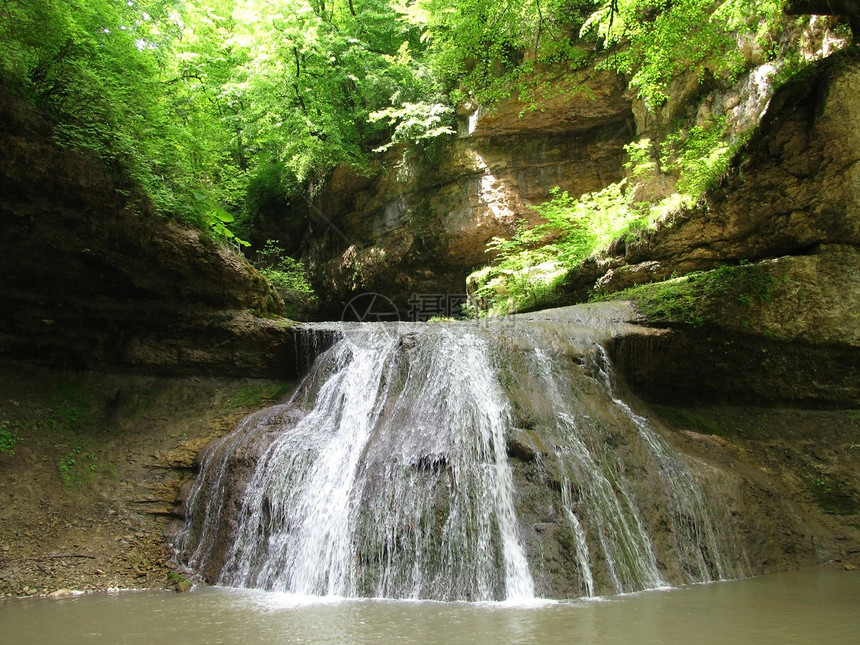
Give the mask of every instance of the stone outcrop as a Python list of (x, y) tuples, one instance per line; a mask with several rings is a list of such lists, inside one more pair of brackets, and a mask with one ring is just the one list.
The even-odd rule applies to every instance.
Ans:
[(293, 334), (271, 318), (283, 312), (283, 304), (262, 276), (244, 259), (213, 242), (208, 235), (153, 215), (145, 199), (119, 169), (109, 168), (96, 158), (55, 145), (51, 123), (21, 99), (0, 95), (0, 245), (0, 294), (4, 309), (0, 330), (0, 354), (42, 363), (80, 368), (118, 367), (173, 374), (203, 373), (269, 375), (295, 365)]
[[(800, 79), (782, 88), (771, 100), (773, 78), (780, 70), (754, 42), (737, 43), (749, 69), (736, 82), (681, 74), (669, 89), (671, 99), (657, 111), (648, 111), (616, 74), (590, 69), (557, 78), (555, 95), (541, 98), (541, 110), (532, 110), (517, 97), (500, 102), (492, 112), (468, 105), (461, 107), (458, 137), (443, 145), (392, 150), (380, 163), (385, 170), (366, 178), (338, 168), (324, 192), (302, 214), (309, 224), (301, 248), (330, 316), (339, 317), (344, 304), (354, 295), (369, 291), (388, 296), (403, 315), (408, 311), (410, 294), (462, 294), (465, 276), (493, 259), (485, 247), (493, 237), (510, 237), (520, 220), (537, 220), (530, 206), (546, 201), (556, 185), (574, 195), (601, 189), (624, 176), (625, 146), (635, 135), (658, 141), (681, 119), (690, 124), (707, 123), (714, 115), (725, 114), (732, 136), (747, 132), (765, 115), (759, 130), (737, 160), (741, 168), (708, 196), (705, 206), (682, 213), (632, 244), (617, 243), (606, 256), (586, 263), (569, 281), (559, 305), (584, 300), (598, 278), (605, 292), (741, 260), (756, 260), (806, 252), (820, 244), (856, 244), (857, 225), (848, 212), (856, 197), (856, 127), (850, 117), (854, 76), (837, 70), (852, 67), (851, 53), (831, 54), (845, 43), (834, 35), (832, 19), (822, 18), (800, 28), (787, 19), (781, 47), (812, 59), (829, 54)], [(637, 188), (640, 199), (658, 199), (675, 191), (674, 178), (660, 174)]]
[(623, 249), (624, 271), (606, 275), (601, 286), (609, 291), (641, 281), (628, 276), (638, 272), (651, 281), (727, 263), (809, 253), (821, 245), (860, 245), (860, 124), (855, 117), (860, 107), (860, 64), (850, 55), (834, 55), (777, 92), (756, 135), (740, 153), (737, 167), (718, 188), (710, 192), (700, 207), (678, 215)]
[(775, 93), (759, 129), (738, 155), (735, 167), (696, 208), (682, 212), (631, 242), (617, 241), (602, 258), (593, 258), (567, 280), (568, 301), (584, 299), (596, 283), (605, 294), (727, 265), (750, 263), (768, 291), (759, 298), (732, 292), (696, 293), (696, 305), (705, 325), (673, 324), (664, 339), (643, 344), (634, 338), (619, 342), (614, 354), (633, 384), (649, 397), (673, 400), (767, 401), (855, 407), (860, 404), (860, 338), (856, 332), (860, 327), (860, 127), (855, 115), (860, 111), (860, 63), (851, 49), (819, 62)]
[(459, 115), (460, 135), (448, 142), (424, 149), (392, 149), (380, 165), (386, 169), (371, 177), (360, 177), (342, 168), (337, 170), (322, 195), (307, 208), (308, 233), (303, 244), (313, 279), (330, 316), (338, 317), (345, 302), (357, 294), (374, 291), (389, 298), (408, 316), (410, 294), (463, 294), (468, 273), (491, 259), (485, 246), (494, 236), (511, 236), (521, 219), (535, 221), (536, 215), (528, 206), (543, 202), (555, 186), (574, 195), (601, 189), (621, 177), (626, 156), (623, 147), (633, 136), (632, 108), (621, 79), (612, 73), (585, 70), (559, 81), (558, 91), (543, 110), (530, 111), (516, 98), (502, 102), (490, 115), (478, 109)]

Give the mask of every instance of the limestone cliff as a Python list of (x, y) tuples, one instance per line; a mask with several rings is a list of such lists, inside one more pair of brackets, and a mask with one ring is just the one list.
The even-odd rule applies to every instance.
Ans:
[[(856, 407), (860, 402), (860, 340), (856, 331), (860, 328), (860, 130), (855, 116), (860, 108), (860, 62), (852, 50), (823, 61), (776, 93), (760, 128), (739, 158), (737, 166), (699, 206), (618, 249), (624, 254), (592, 264), (593, 274), (584, 278), (577, 288), (582, 292), (596, 278), (606, 292), (745, 261), (767, 290), (754, 297), (728, 289), (697, 293), (697, 306), (706, 324), (701, 329), (677, 324), (670, 341), (644, 360), (626, 360), (633, 381), (653, 395), (691, 396), (716, 393), (735, 399), (829, 403)], [(620, 355), (629, 355), (629, 346)]]
[[(624, 249), (624, 269), (607, 274), (602, 284), (609, 289), (626, 274), (646, 272), (651, 280), (743, 259), (752, 260), (808, 253), (823, 243), (860, 246), (860, 127), (856, 118), (860, 88), (860, 60), (849, 54), (829, 57), (776, 93), (754, 138), (740, 153), (736, 167), (716, 190), (709, 192), (700, 207), (680, 214), (674, 221), (666, 222)], [(639, 266), (645, 262), (661, 262), (660, 268), (653, 264)]]
[[(744, 294), (698, 294), (699, 307), (708, 314), (703, 328), (677, 324), (661, 359), (636, 365), (631, 377), (654, 395), (709, 395), (848, 405), (860, 404), (858, 381), (860, 311), (857, 268), (860, 237), (860, 137), (856, 118), (860, 68), (854, 47), (835, 53), (826, 25), (788, 36), (796, 41), (815, 40), (816, 55), (828, 55), (773, 94), (770, 84), (777, 68), (750, 55), (751, 67), (733, 86), (700, 85), (695, 79), (677, 79), (677, 95), (655, 116), (649, 117), (625, 89), (623, 79), (606, 72), (586, 72), (565, 82), (580, 91), (562, 92), (541, 111), (530, 112), (514, 99), (503, 103), (492, 113), (466, 107), (461, 115), (461, 135), (426, 159), (416, 149), (394, 151), (382, 164), (389, 169), (373, 177), (356, 177), (341, 169), (306, 214), (312, 224), (303, 246), (330, 316), (339, 317), (345, 301), (362, 292), (375, 292), (391, 298), (403, 316), (410, 316), (410, 294), (458, 294), (464, 290), (463, 277), (491, 259), (484, 247), (493, 236), (510, 235), (519, 219), (535, 219), (528, 206), (545, 200), (555, 185), (575, 195), (605, 187), (624, 176), (625, 146), (635, 135), (658, 135), (663, 124), (679, 117), (693, 123), (715, 112), (725, 114), (738, 133), (761, 121), (722, 182), (694, 208), (681, 211), (632, 240), (619, 240), (569, 277), (558, 305), (587, 300), (597, 286), (603, 294), (696, 272), (751, 262), (772, 285), (767, 301), (743, 302)], [(671, 177), (661, 176), (645, 188), (658, 195), (675, 189)]]

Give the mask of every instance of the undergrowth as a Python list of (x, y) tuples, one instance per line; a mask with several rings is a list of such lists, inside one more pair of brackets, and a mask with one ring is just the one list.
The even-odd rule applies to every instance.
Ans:
[(96, 455), (92, 452), (84, 450), (81, 445), (76, 445), (65, 455), (57, 460), (57, 466), (60, 477), (65, 487), (69, 490), (78, 490), (94, 484), (96, 480), (98, 468)]
[(227, 406), (231, 409), (250, 409), (274, 402), (283, 396), (289, 388), (289, 385), (285, 383), (266, 383), (262, 384), (245, 386), (234, 392), (228, 397)]
[(306, 270), (303, 264), (297, 260), (287, 255), (275, 240), (268, 240), (262, 250), (258, 254), (256, 263), (259, 270), (266, 279), (270, 282), (284, 302), (287, 317), (297, 319), (307, 318), (312, 311), (318, 306), (318, 298), (309, 282)]
[(43, 422), (45, 429), (54, 433), (60, 442), (71, 446), (68, 452), (56, 460), (57, 471), (67, 491), (71, 492), (80, 491), (93, 486), (103, 469), (96, 448), (96, 440), (91, 434), (95, 416), (96, 403), (93, 394), (77, 383), (66, 381), (60, 381), (56, 384), (52, 397), (52, 404), (47, 417)]
[(0, 453), (15, 455), (15, 446), (22, 440), (9, 426), (9, 422), (3, 422), (3, 424), (0, 428)]

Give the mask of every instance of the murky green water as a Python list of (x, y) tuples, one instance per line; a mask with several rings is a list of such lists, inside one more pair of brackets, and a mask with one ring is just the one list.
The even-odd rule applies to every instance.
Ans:
[(733, 645), (773, 643), (860, 643), (860, 572), (816, 570), (746, 580), (655, 591), (600, 600), (537, 604), (529, 607), (491, 604), (385, 601), (328, 601), (302, 602), (293, 597), (270, 593), (211, 588), (204, 588), (185, 594), (150, 592), (93, 595), (59, 599), (25, 599), (0, 602), (0, 642), (5, 644), (152, 643), (202, 644), (311, 643), (482, 643), (493, 645), (508, 643), (637, 643), (729, 643)]

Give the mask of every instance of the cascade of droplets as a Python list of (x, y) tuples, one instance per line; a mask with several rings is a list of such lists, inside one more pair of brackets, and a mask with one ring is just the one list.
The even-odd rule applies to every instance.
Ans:
[(564, 511), (570, 521), (577, 540), (577, 556), (586, 595), (594, 595), (592, 566), (582, 527), (583, 521), (592, 527), (600, 546), (603, 559), (615, 591), (620, 593), (665, 585), (659, 573), (651, 542), (640, 517), (639, 511), (623, 475), (623, 469), (615, 454), (605, 446), (600, 427), (592, 423), (586, 411), (568, 394), (570, 386), (565, 375), (559, 373), (559, 366), (539, 347), (533, 352), (534, 372), (556, 413), (553, 434), (562, 440), (563, 444), (554, 447), (561, 475)]
[[(508, 402), (498, 382), (485, 341), (474, 334), (424, 334), (419, 338), (394, 334), (380, 326), (354, 332), (323, 355), (314, 371), (328, 375), (314, 380), (317, 389), (304, 393), (305, 411), (293, 425), (282, 427), (260, 454), (241, 495), (211, 501), (218, 476), (209, 475), (208, 489), (198, 507), (210, 518), (205, 524), (231, 513), (232, 543), (219, 577), (220, 583), (315, 595), (405, 597), (451, 599), (521, 599), (533, 597), (533, 584), (519, 536), (513, 497), (513, 482), (506, 452), (505, 433), (510, 424)], [(235, 452), (225, 458), (216, 450), (204, 470), (227, 470), (224, 459), (237, 459)], [(245, 426), (223, 441), (232, 445), (253, 445)], [(208, 538), (204, 527), (200, 544)]]
[[(730, 542), (732, 554), (739, 550), (732, 540), (724, 513), (718, 513), (693, 474), (693, 463), (672, 449), (648, 421), (617, 396), (606, 348), (583, 331), (571, 334), (569, 329), (535, 324), (520, 331), (522, 347), (528, 347), (525, 373), (529, 374), (526, 400), (544, 398), (544, 411), (534, 430), (549, 447), (560, 481), (562, 514), (569, 522), (581, 587), (585, 596), (597, 593), (596, 570), (599, 566), (613, 591), (620, 593), (666, 585), (650, 535), (655, 529), (654, 518), (643, 514), (642, 508), (659, 508), (668, 520), (671, 551), (661, 546), (664, 559), (670, 556), (689, 583), (744, 575), (742, 564), (727, 556), (725, 545)], [(656, 473), (662, 495), (631, 479), (637, 468), (643, 482), (650, 472)], [(571, 367), (570, 354), (575, 355), (580, 367)], [(635, 483), (640, 484), (638, 498)]]
[(652, 427), (647, 419), (633, 412), (629, 406), (616, 395), (610, 360), (603, 346), (598, 345), (595, 360), (598, 373), (606, 391), (621, 411), (632, 421), (658, 469), (669, 505), (668, 509), (672, 524), (672, 536), (690, 582), (706, 582), (744, 574), (742, 563), (731, 564), (720, 546), (716, 531), (720, 523), (712, 513), (701, 486), (695, 480), (691, 471)]

